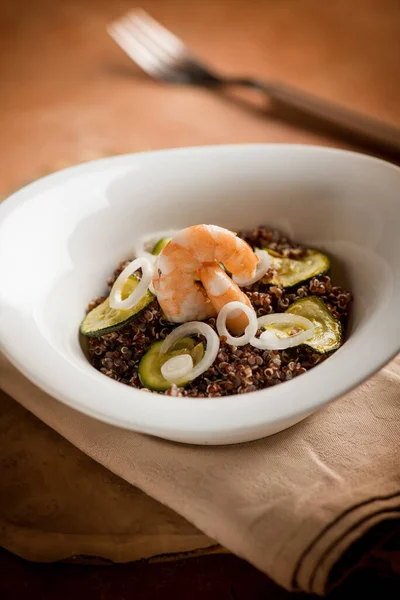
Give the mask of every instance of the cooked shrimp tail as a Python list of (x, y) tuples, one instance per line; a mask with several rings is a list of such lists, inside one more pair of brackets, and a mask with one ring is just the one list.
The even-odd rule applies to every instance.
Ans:
[[(238, 301), (251, 307), (250, 301), (245, 293), (241, 291), (239, 287), (232, 280), (222, 268), (217, 263), (208, 263), (199, 269), (199, 278), (216, 312), (219, 313), (223, 306), (229, 302)], [(241, 311), (236, 317), (233, 312), (233, 316), (227, 319), (227, 324), (231, 332), (235, 334), (241, 334), (248, 325), (248, 317)]]
[[(192, 320), (203, 320), (214, 315), (228, 302), (236, 300), (250, 305), (248, 298), (222, 269), (217, 265), (221, 262), (230, 273), (242, 279), (248, 279), (254, 275), (259, 260), (249, 245), (230, 231), (217, 226), (204, 224), (189, 227), (180, 231), (164, 248), (158, 257), (155, 274), (152, 283), (162, 310), (170, 321), (180, 323)], [(235, 320), (234, 315), (230, 320), (234, 331), (240, 333), (247, 325), (247, 317), (241, 313)], [(221, 293), (214, 293), (213, 290), (226, 290)]]

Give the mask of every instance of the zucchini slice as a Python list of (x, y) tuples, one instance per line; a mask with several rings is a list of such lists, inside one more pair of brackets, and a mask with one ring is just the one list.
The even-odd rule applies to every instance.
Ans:
[(294, 327), (298, 330), (305, 330), (305, 327), (294, 320), (292, 323), (274, 323), (262, 326), (262, 330), (270, 331), (276, 335), (278, 339), (283, 339), (288, 337), (292, 335), (292, 330), (293, 332)]
[(308, 249), (305, 254), (301, 259), (294, 259), (281, 256), (276, 252), (267, 248), (263, 248), (271, 255), (271, 266), (277, 271), (272, 280), (272, 285), (281, 285), (284, 287), (292, 287), (311, 278), (328, 272), (330, 267), (330, 262), (328, 257), (324, 254), (316, 250)]
[[(148, 290), (141, 300), (132, 308), (125, 310), (111, 309), (109, 302), (109, 298), (89, 312), (83, 320), (80, 327), (80, 331), (84, 336), (93, 337), (98, 337), (111, 332), (118, 330), (132, 321), (138, 316), (145, 307), (153, 301), (154, 297)], [(132, 275), (126, 281), (122, 289), (122, 299), (127, 298), (137, 286), (139, 281), (136, 277)]]
[(309, 346), (317, 352), (323, 354), (331, 352), (340, 347), (343, 337), (343, 329), (341, 324), (333, 315), (322, 300), (315, 296), (310, 296), (299, 300), (290, 305), (285, 312), (290, 314), (299, 315), (307, 318), (314, 324), (314, 336), (304, 343)]
[(155, 244), (155, 245), (152, 251), (152, 254), (158, 256), (164, 248), (169, 242), (172, 238), (170, 237), (165, 237), (161, 239)]
[(275, 250), (268, 247), (264, 247), (266, 248), (261, 248), (266, 251), (270, 254), (270, 256), (279, 258), (283, 258), (283, 255)]
[(138, 371), (140, 380), (143, 386), (154, 391), (165, 391), (171, 388), (172, 384), (163, 377), (161, 371), (161, 367), (166, 361), (175, 356), (185, 354), (190, 354), (195, 365), (203, 358), (204, 352), (204, 346), (202, 342), (197, 343), (192, 337), (186, 337), (177, 341), (175, 345), (166, 353), (160, 356), (160, 350), (163, 340), (158, 341), (152, 344), (148, 351), (144, 354), (140, 362)]

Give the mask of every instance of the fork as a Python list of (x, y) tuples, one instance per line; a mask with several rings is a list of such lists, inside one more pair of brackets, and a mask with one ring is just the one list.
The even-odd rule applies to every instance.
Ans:
[(108, 26), (108, 32), (115, 41), (138, 66), (154, 79), (169, 83), (194, 85), (212, 88), (225, 88), (229, 86), (241, 86), (258, 90), (266, 94), (270, 99), (325, 122), (343, 133), (353, 134), (359, 139), (379, 149), (400, 154), (400, 129), (362, 115), (358, 113), (330, 103), (277, 82), (268, 82), (246, 77), (226, 77), (219, 75), (199, 60), (183, 42), (144, 11), (139, 9), (130, 12)]

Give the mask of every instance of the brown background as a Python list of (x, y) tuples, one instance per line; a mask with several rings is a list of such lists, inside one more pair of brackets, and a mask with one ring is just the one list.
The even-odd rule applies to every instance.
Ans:
[[(83, 161), (99, 154), (120, 153), (164, 147), (237, 142), (299, 142), (346, 146), (341, 142), (250, 110), (203, 90), (166, 86), (147, 80), (106, 34), (105, 24), (136, 5), (128, 0), (0, 0), (0, 195), (59, 163)], [(222, 71), (277, 79), (392, 123), (400, 123), (400, 0), (141, 0), (140, 4), (185, 40), (196, 52)], [(263, 102), (256, 95), (251, 99), (257, 105)]]
[[(279, 142), (312, 143), (350, 148), (350, 144), (285, 115), (269, 111), (264, 97), (232, 91), (225, 98), (205, 90), (161, 85), (146, 78), (105, 33), (105, 24), (136, 5), (126, 0), (0, 0), (0, 196), (52, 169), (104, 155), (167, 147), (238, 142)], [(142, 0), (140, 4), (186, 41), (202, 57), (226, 74), (243, 74), (278, 79), (393, 124), (400, 124), (400, 0), (151, 0)], [(7, 599), (34, 596), (45, 598), (156, 598), (161, 597), (234, 599), (288, 598), (287, 594), (240, 560), (226, 556), (197, 558), (179, 564), (118, 566), (101, 569), (70, 565), (40, 566), (25, 563), (4, 552), (0, 556), (0, 596)], [(394, 583), (379, 579), (369, 570), (356, 575), (334, 598), (371, 588), (388, 599)]]

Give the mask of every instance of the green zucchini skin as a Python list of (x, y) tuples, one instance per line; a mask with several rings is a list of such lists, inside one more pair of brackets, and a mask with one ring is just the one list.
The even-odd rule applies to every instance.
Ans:
[(164, 248), (169, 242), (172, 238), (168, 237), (163, 237), (165, 238), (162, 238), (157, 242), (152, 251), (152, 254), (158, 256)]
[[(185, 337), (178, 341), (175, 345), (173, 350), (164, 355), (160, 359), (160, 350), (163, 340), (154, 342), (140, 360), (138, 372), (140, 380), (143, 386), (153, 391), (161, 392), (166, 391), (172, 387), (172, 384), (163, 377), (161, 373), (161, 367), (168, 359), (181, 354), (187, 353), (191, 355), (196, 365), (201, 360), (204, 354), (204, 346), (202, 342), (196, 344), (195, 340), (189, 337)], [(180, 387), (184, 387), (188, 382), (185, 384), (180, 384)]]
[[(81, 334), (88, 337), (98, 337), (118, 330), (135, 320), (154, 299), (153, 295), (148, 290), (141, 300), (133, 307), (127, 310), (122, 310), (112, 309), (109, 304), (109, 298), (89, 312), (83, 320), (80, 327)], [(123, 288), (123, 296), (128, 297), (138, 284), (139, 280), (132, 275), (128, 279)]]
[(166, 391), (171, 388), (171, 383), (164, 379), (161, 374), (161, 364), (159, 360), (159, 353), (163, 340), (154, 342), (140, 360), (138, 371), (140, 381), (144, 387), (153, 391), (161, 392)]

